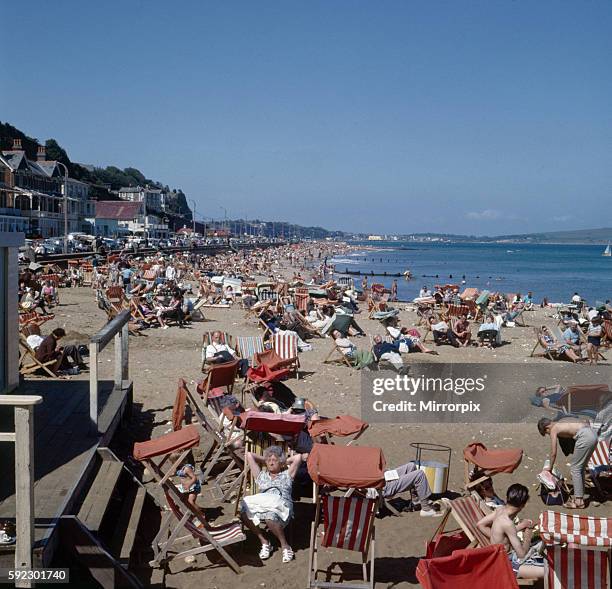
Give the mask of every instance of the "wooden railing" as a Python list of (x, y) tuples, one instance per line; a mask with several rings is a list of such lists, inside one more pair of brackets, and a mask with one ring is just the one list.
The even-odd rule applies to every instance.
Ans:
[[(0, 406), (14, 406), (14, 432), (0, 432), (0, 442), (13, 442), (15, 447), (15, 489), (16, 511), (16, 533), (15, 568), (32, 569), (32, 549), (34, 541), (34, 432), (33, 415), (34, 405), (42, 403), (42, 397), (30, 395), (0, 395)], [(32, 587), (31, 581), (24, 580), (16, 583), (16, 587)]]
[(98, 394), (99, 390), (98, 369), (98, 355), (114, 338), (115, 362), (115, 375), (114, 380), (116, 388), (122, 389), (127, 388), (129, 377), (129, 332), (128, 325), (130, 318), (129, 310), (124, 310), (110, 321), (96, 334), (91, 338), (89, 350), (90, 354), (90, 421), (93, 434), (98, 434), (98, 421), (99, 411)]

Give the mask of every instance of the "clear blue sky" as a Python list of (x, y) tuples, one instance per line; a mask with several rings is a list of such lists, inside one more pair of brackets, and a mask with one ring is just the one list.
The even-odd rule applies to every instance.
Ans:
[(482, 234), (612, 226), (612, 3), (605, 1), (376, 1), (339, 0), (214, 2), (126, 2), (10, 2), (3, 5), (3, 70), (0, 94), (0, 117), (40, 140), (54, 137), (77, 162), (140, 168), (145, 175), (184, 190), (208, 216), (223, 217), (220, 205), (226, 205), (230, 215), (285, 220), (347, 230), (381, 232), (443, 231)]

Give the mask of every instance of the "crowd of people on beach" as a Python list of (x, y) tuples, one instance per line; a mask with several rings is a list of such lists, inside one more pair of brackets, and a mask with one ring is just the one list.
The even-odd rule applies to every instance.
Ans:
[[(229, 437), (227, 441), (245, 463), (255, 482), (250, 494), (240, 499), (239, 508), (244, 525), (262, 542), (258, 557), (265, 561), (273, 554), (273, 544), (258, 524), (263, 523), (280, 545), (283, 564), (296, 558), (285, 531), (294, 516), (293, 500), (312, 482), (307, 465), (314, 444), (326, 440), (310, 432), (322, 418), (310, 400), (296, 397), (287, 385), (288, 368), (296, 362), (275, 349), (277, 335), (295, 342), (295, 355), (323, 346), (337, 352), (341, 361), (358, 370), (386, 368), (407, 373), (411, 354), (444, 355), (443, 346), (494, 348), (504, 344), (502, 329), (525, 326), (525, 316), (537, 308), (533, 293), (493, 293), (451, 285), (424, 286), (409, 308), (415, 312), (415, 325), (403, 325), (397, 305), (397, 280), (388, 288), (363, 278), (360, 291), (350, 278), (337, 276), (328, 260), (349, 249), (349, 245), (333, 244), (304, 244), (204, 256), (194, 252), (170, 255), (161, 252), (145, 257), (111, 255), (67, 268), (26, 268), (20, 275), (19, 301), (22, 333), (37, 360), (57, 375), (72, 375), (85, 368), (85, 350), (73, 345), (61, 345), (67, 331), (58, 327), (44, 337), (39, 329), (59, 301), (60, 287), (91, 286), (109, 320), (127, 310), (134, 334), (153, 328), (185, 327), (204, 317), (208, 309), (241, 309), (261, 327), (261, 349), (253, 356), (244, 355), (221, 330), (212, 331), (202, 350), (204, 378), (199, 389), (209, 403), (213, 398), (204, 383), (216, 369), (236, 365), (233, 378), (244, 377), (243, 394), (248, 390), (256, 412), (304, 416), (303, 427), (292, 435), (269, 434), (270, 443), (258, 453), (249, 445), (247, 433), (234, 425), (245, 410), (230, 388), (213, 399), (220, 411), (218, 424)], [(517, 519), (529, 499), (529, 490), (518, 482), (510, 485), (503, 501), (494, 490), (492, 477), (476, 468), (470, 475), (483, 515), (475, 524), (491, 543), (504, 545), (513, 571), (520, 577), (536, 579), (544, 576), (542, 553), (533, 547), (534, 521)], [(600, 441), (610, 441), (612, 393), (600, 395), (595, 416), (564, 414), (561, 419), (541, 418), (537, 430), (551, 439), (550, 459), (542, 471), (556, 476), (557, 444), (568, 439), (573, 440), (571, 475), (574, 497), (563, 500), (566, 509), (584, 509), (587, 505), (585, 486), (588, 462)], [(552, 309), (561, 328), (540, 326), (534, 343), (550, 358), (597, 364), (612, 321), (610, 304), (591, 308), (576, 292), (568, 305)], [(382, 489), (359, 489), (365, 497), (380, 500), (381, 509), (397, 510), (388, 501), (405, 493), (411, 493), (403, 508), (426, 517), (442, 517), (446, 510), (432, 500), (431, 482), (417, 463), (409, 461), (389, 471)], [(179, 490), (202, 527), (210, 525), (198, 499), (205, 481), (191, 456), (174, 472)], [(378, 333), (366, 334), (363, 316), (380, 322)], [(536, 396), (543, 408), (558, 400), (542, 391)], [(263, 353), (279, 352), (274, 361), (265, 365)], [(262, 363), (268, 372), (257, 380)]]

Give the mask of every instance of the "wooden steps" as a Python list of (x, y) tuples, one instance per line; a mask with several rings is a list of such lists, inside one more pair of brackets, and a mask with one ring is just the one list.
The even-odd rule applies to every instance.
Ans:
[[(63, 523), (64, 529), (65, 553), (74, 561), (73, 565), (80, 568), (84, 576), (92, 577), (104, 587), (122, 586), (139, 587), (144, 586), (134, 573), (147, 560), (142, 553), (150, 549), (149, 528), (152, 524), (157, 529), (155, 518), (150, 516), (150, 508), (156, 514), (160, 513), (154, 499), (109, 448), (99, 448), (97, 458), (99, 464), (98, 469), (80, 506), (70, 515), (65, 516), (67, 521)], [(143, 515), (149, 509), (149, 515)]]
[(78, 513), (79, 520), (94, 534), (98, 533), (116, 487), (118, 481), (123, 469), (123, 462), (104, 460), (101, 465), (93, 483)]

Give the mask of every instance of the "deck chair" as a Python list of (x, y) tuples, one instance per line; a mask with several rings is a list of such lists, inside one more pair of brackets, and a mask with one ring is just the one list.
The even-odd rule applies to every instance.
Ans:
[(219, 364), (209, 364), (207, 370), (206, 377), (202, 383), (198, 385), (197, 389), (201, 396), (206, 406), (224, 394), (231, 394), (233, 389), (238, 372), (238, 360), (234, 360), (236, 361)]
[(446, 529), (449, 518), (452, 516), (456, 523), (467, 538), (469, 542), (467, 548), (485, 547), (491, 544), (490, 540), (486, 535), (481, 532), (477, 526), (477, 522), (487, 514), (480, 502), (471, 495), (450, 500), (444, 497), (440, 500), (445, 511), (441, 521), (430, 540), (430, 544), (439, 536), (450, 533)]
[(464, 589), (484, 587), (497, 587), (505, 589), (518, 589), (518, 584), (503, 545), (498, 544), (480, 548), (457, 550), (451, 555), (437, 558), (425, 559), (420, 559), (416, 571), (416, 576), (423, 589)]
[(212, 444), (208, 451), (202, 473), (204, 480), (208, 479), (216, 467), (224, 465), (223, 469), (215, 478), (212, 491), (215, 498), (226, 502), (240, 486), (243, 467), (243, 458), (235, 446), (235, 442), (238, 438), (238, 420), (231, 412), (221, 409), (218, 414), (214, 412), (214, 407), (207, 407), (199, 395), (191, 392), (187, 387), (184, 379), (179, 379), (176, 398), (173, 410), (173, 426), (175, 430), (180, 429), (185, 418), (185, 411), (188, 406), (191, 413), (195, 415), (202, 429), (212, 439)]
[(20, 355), (19, 362), (19, 368), (20, 374), (25, 375), (31, 374), (41, 370), (45, 372), (49, 376), (56, 379), (57, 375), (48, 367), (55, 364), (57, 360), (51, 360), (43, 363), (36, 358), (35, 352), (29, 345), (25, 336), (20, 333), (19, 338)]
[(271, 369), (267, 364), (258, 364), (260, 365), (250, 367), (247, 371), (245, 383), (242, 389), (242, 403), (244, 404), (246, 395), (251, 393), (251, 399), (255, 407), (260, 407), (260, 401), (255, 397), (254, 393), (257, 388), (273, 382), (277, 382), (283, 380), (289, 376), (291, 372), (288, 368)]
[[(541, 345), (540, 338), (541, 331), (540, 328), (534, 327), (534, 333), (536, 341), (531, 352), (530, 357), (544, 357), (549, 359), (553, 361), (557, 359), (558, 355), (552, 351), (548, 350)], [(542, 348), (542, 351), (536, 353), (537, 348)]]
[(120, 286), (109, 286), (105, 291), (105, 296), (108, 301), (117, 312), (129, 307), (129, 304), (125, 296), (124, 288)]
[[(206, 357), (206, 350), (207, 346), (211, 344), (212, 340), (212, 335), (216, 330), (212, 331), (207, 331), (203, 333), (202, 338), (202, 370), (203, 372), (207, 364)], [(233, 348), (233, 340), (232, 336), (228, 333), (224, 332), (220, 332), (221, 334), (221, 343)]]
[(354, 360), (343, 353), (341, 348), (338, 346), (332, 337), (332, 346), (330, 351), (323, 361), (324, 364), (329, 363), (338, 363), (343, 364), (350, 368), (355, 366)]
[(468, 316), (470, 312), (470, 308), (466, 305), (461, 304), (463, 305), (448, 304), (446, 310), (446, 314), (448, 318), (458, 318), (462, 316)]
[[(290, 442), (281, 436), (293, 436), (300, 432), (305, 426), (305, 415), (275, 414), (249, 410), (240, 415), (241, 426), (245, 433), (245, 450), (261, 455), (265, 449), (273, 445), (280, 446), (287, 455), (290, 449)], [(245, 459), (242, 481), (235, 504), (235, 512), (238, 513), (242, 497), (255, 493), (256, 482)]]
[(600, 440), (587, 464), (587, 470), (593, 485), (601, 497), (606, 497), (602, 487), (600, 477), (608, 478), (612, 477), (612, 449), (609, 440)]
[(546, 551), (545, 589), (564, 588), (597, 589), (610, 589), (610, 569), (612, 550), (612, 518), (601, 518), (568, 514), (547, 510), (540, 514), (540, 532)]
[[(381, 498), (368, 498), (355, 493), (337, 496), (336, 491), (363, 489), (383, 489), (384, 481), (385, 458), (380, 448), (315, 444), (309, 455), (307, 466), (314, 485), (313, 497), (316, 508), (315, 518), (311, 525), (308, 578), (307, 588), (325, 588), (334, 587), (350, 589), (373, 589), (375, 570), (375, 517), (381, 504)], [(360, 553), (363, 577), (358, 581), (330, 582), (331, 575), (335, 574), (333, 564), (326, 570), (328, 580), (320, 579), (319, 560), (319, 546), (323, 548), (341, 549)], [(341, 581), (345, 580), (341, 571)]]
[[(464, 450), (463, 453), (465, 464), (465, 489), (469, 491), (488, 478), (500, 473), (512, 473), (521, 463), (523, 452), (521, 448), (497, 449), (489, 450), (480, 442), (470, 443)], [(480, 475), (478, 478), (474, 479), (475, 472)]]
[[(282, 368), (287, 368), (295, 373), (296, 378), (299, 379), (299, 369), (300, 365), (298, 356), (297, 335), (280, 331), (272, 335), (272, 350), (282, 362)], [(259, 354), (258, 359), (261, 359), (265, 353)]]
[(608, 348), (612, 346), (612, 320), (604, 320), (602, 326), (602, 331), (603, 335), (602, 340), (602, 346)]
[(264, 351), (264, 344), (262, 336), (236, 336), (236, 350), (240, 358), (248, 360), (250, 364), (253, 364), (253, 359), (255, 355)]
[[(170, 479), (191, 450), (199, 444), (200, 436), (194, 426), (189, 426), (180, 430), (150, 441), (134, 444), (133, 455), (136, 460), (144, 463), (164, 492), (168, 510), (164, 511), (159, 531), (152, 542), (153, 558), (149, 563), (152, 567), (160, 567), (173, 558), (182, 558), (215, 550), (236, 573), (242, 572), (239, 566), (223, 547), (246, 540), (240, 523), (235, 521), (225, 525), (212, 527), (198, 521), (189, 504)], [(164, 471), (163, 468), (169, 461), (170, 454), (181, 451), (179, 458)], [(194, 538), (198, 544), (196, 548), (180, 549), (181, 545)], [(181, 532), (187, 532), (185, 536), (180, 536)]]

